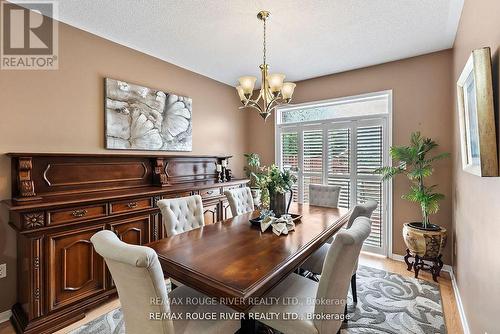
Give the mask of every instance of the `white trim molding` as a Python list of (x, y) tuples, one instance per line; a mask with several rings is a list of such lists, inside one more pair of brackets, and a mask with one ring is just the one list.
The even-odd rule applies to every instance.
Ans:
[(469, 334), (471, 333), (469, 327), (465, 312), (462, 301), (460, 295), (457, 282), (453, 270), (450, 270), (450, 275), (452, 283), (453, 290), (454, 292), (458, 310), (464, 334)]
[(9, 320), (11, 316), (12, 315), (11, 310), (6, 310), (8, 311), (1, 312), (0, 315), (0, 323), (1, 323), (5, 322)]
[[(442, 270), (449, 273), (457, 306), (464, 334), (471, 334), (468, 324), (465, 312), (459, 291), (455, 275), (454, 274), (452, 266), (448, 265), (444, 265)], [(404, 262), (404, 256), (397, 254), (393, 253), (390, 258), (394, 260)]]

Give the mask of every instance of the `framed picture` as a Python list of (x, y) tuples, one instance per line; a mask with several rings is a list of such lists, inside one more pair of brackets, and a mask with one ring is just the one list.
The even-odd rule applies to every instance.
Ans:
[(458, 109), (460, 126), (461, 148), (463, 170), (479, 176), (498, 176), (498, 160), (493, 95), (492, 76), (491, 57), (490, 48), (486, 47), (481, 49), (473, 50), (457, 82), (457, 89)]
[(107, 149), (169, 151), (192, 151), (192, 102), (191, 98), (114, 79), (105, 78), (105, 136)]

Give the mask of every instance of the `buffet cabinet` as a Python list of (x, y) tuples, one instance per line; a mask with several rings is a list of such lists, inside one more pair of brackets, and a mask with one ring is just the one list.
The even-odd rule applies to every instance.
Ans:
[(215, 165), (231, 157), (184, 156), (106, 155), (75, 154), (10, 154), (12, 165), (12, 199), (2, 202), (9, 212), (9, 224), (17, 233), (18, 279), (18, 301), (13, 307), (11, 320), (18, 333), (51, 333), (84, 317), (84, 312), (115, 295), (116, 291), (103, 259), (94, 251), (90, 238), (97, 232), (105, 229), (113, 231), (123, 242), (142, 245), (165, 237), (161, 214), (157, 206), (158, 200), (199, 194), (203, 199), (205, 224), (211, 224), (231, 217), (231, 211), (224, 195), (225, 190), (245, 186), (248, 180), (226, 180), (219, 183)]

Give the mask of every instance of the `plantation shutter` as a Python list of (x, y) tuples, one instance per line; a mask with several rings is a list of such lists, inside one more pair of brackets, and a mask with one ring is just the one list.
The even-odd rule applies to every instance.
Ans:
[[(380, 175), (373, 173), (376, 169), (389, 163), (389, 149), (390, 139), (388, 135), (390, 101), (387, 96), (373, 99), (355, 101), (347, 100), (341, 105), (333, 103), (327, 106), (307, 106), (302, 109), (293, 108), (282, 111), (293, 116), (289, 119), (282, 118), (283, 114), (278, 115), (276, 128), (277, 134), (277, 161), (283, 169), (298, 167), (298, 181), (294, 189), (294, 202), (309, 203), (309, 185), (314, 183), (340, 186), (341, 190), (339, 196), (338, 207), (351, 209), (356, 205), (371, 200), (377, 201), (379, 205), (372, 215), (372, 231), (362, 247), (366, 251), (382, 254), (387, 254), (388, 247), (387, 242), (390, 229), (385, 227), (391, 219), (385, 200), (389, 204), (390, 194), (387, 184), (381, 181)], [(330, 113), (327, 118), (324, 113)]]
[(328, 159), (327, 182), (330, 185), (335, 185), (341, 187), (339, 198), (338, 206), (344, 208), (350, 208), (350, 190), (351, 186), (350, 180), (351, 152), (350, 148), (351, 144), (351, 128), (341, 128), (328, 130), (328, 150), (327, 155)]
[(383, 219), (382, 214), (384, 205), (383, 190), (383, 186), (380, 176), (374, 173), (375, 170), (383, 165), (383, 130), (382, 125), (375, 125), (373, 126), (361, 126), (356, 128), (356, 203), (362, 203), (371, 200), (377, 201), (379, 205), (372, 215), (372, 232), (365, 242), (365, 246), (379, 247), (383, 247)]
[[(299, 147), (298, 148), (299, 141), (297, 132), (289, 132), (287, 133), (282, 133), (281, 138), (281, 147), (282, 157), (281, 155), (282, 168), (286, 170), (293, 168), (298, 168), (299, 164), (299, 157), (298, 153)], [(292, 187), (293, 193), (293, 201), (296, 202), (298, 201), (298, 185), (296, 184)]]
[(317, 130), (311, 130), (303, 131), (303, 195), (303, 202), (309, 202), (309, 184), (322, 184), (323, 164), (323, 132), (322, 128)]

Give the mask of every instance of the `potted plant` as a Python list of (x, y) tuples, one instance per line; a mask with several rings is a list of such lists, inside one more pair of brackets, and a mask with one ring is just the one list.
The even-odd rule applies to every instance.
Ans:
[(396, 167), (388, 166), (377, 169), (376, 172), (382, 175), (382, 180), (388, 180), (400, 174), (406, 175), (412, 184), (408, 193), (402, 196), (402, 198), (419, 204), (422, 212), (422, 222), (411, 222), (404, 224), (403, 233), (404, 240), (407, 247), (412, 254), (424, 258), (438, 258), (446, 244), (446, 229), (436, 224), (430, 222), (430, 215), (438, 212), (439, 208), (439, 201), (445, 198), (443, 194), (435, 192), (436, 185), (427, 186), (423, 180), (433, 174), (433, 163), (449, 156), (449, 153), (442, 153), (434, 156), (430, 156), (431, 151), (438, 147), (438, 144), (430, 138), (422, 137), (419, 131), (411, 134), (409, 146), (393, 146), (390, 150), (390, 155), (396, 163)]
[[(264, 169), (264, 171), (254, 174), (262, 192), (263, 197), (262, 202), (266, 205), (268, 204), (269, 208), (273, 211), (275, 215), (279, 217), (283, 214), (287, 213), (293, 196), (292, 186), (297, 182), (296, 169), (279, 170), (279, 167), (273, 164), (271, 167)], [(286, 193), (291, 193), (287, 204)]]
[(259, 174), (261, 171), (260, 160), (260, 156), (256, 153), (247, 153), (243, 155), (245, 156), (247, 162), (247, 166), (243, 167), (247, 177), (250, 179), (249, 186), (251, 190), (253, 199), (255, 205), (259, 206), (261, 203), (261, 189), (259, 183)]

